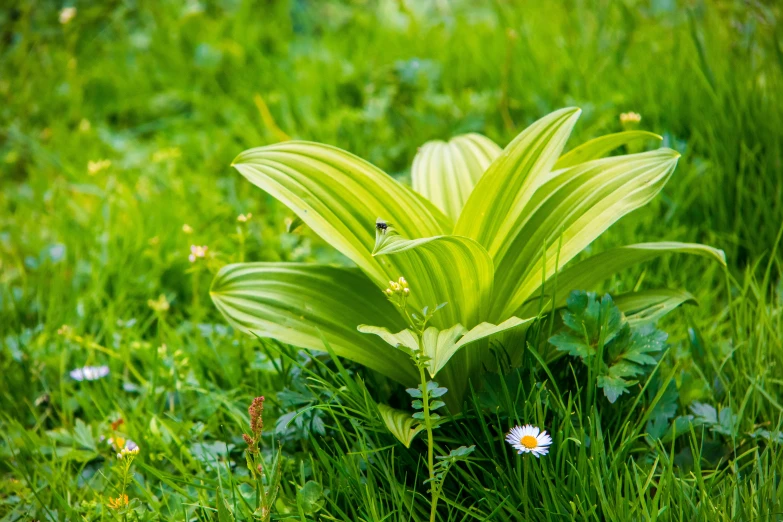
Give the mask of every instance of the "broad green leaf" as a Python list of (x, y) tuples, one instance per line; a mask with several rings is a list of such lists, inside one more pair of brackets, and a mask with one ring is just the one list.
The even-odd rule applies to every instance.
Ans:
[(441, 332), (432, 326), (425, 331), (423, 340), (426, 353), (430, 358), (429, 371), (432, 377), (442, 370), (453, 356), (462, 349), (470, 344), (480, 340), (530, 322), (533, 318), (525, 319), (512, 317), (497, 325), (484, 322), (467, 331), (460, 324)]
[(560, 155), (567, 139), (581, 111), (576, 108), (568, 108), (554, 112), (535, 122), (516, 137), (489, 167), (476, 185), (464, 207), (456, 224), (454, 233), (474, 239), (485, 247), (493, 259), (504, 244), (515, 236), (518, 221), (523, 218), (524, 207), (534, 192), (548, 177), (553, 166)]
[(615, 303), (623, 312), (631, 325), (650, 322), (654, 323), (673, 310), (685, 303), (698, 304), (693, 295), (683, 290), (669, 289), (656, 289), (622, 294), (615, 296)]
[(592, 139), (574, 148), (560, 157), (553, 167), (555, 169), (561, 169), (571, 167), (584, 162), (601, 158), (610, 152), (624, 145), (637, 141), (654, 139), (659, 141), (663, 138), (656, 134), (650, 132), (637, 130), (632, 130), (606, 135)]
[(407, 351), (409, 355), (419, 350), (419, 343), (417, 335), (409, 329), (405, 329), (399, 332), (395, 333), (390, 332), (387, 328), (368, 325), (359, 325), (357, 328), (359, 332), (367, 334), (373, 334), (378, 336), (388, 344), (396, 348), (400, 348)]
[[(655, 242), (653, 243), (642, 243), (610, 249), (575, 263), (558, 273), (556, 282), (557, 286), (557, 295), (555, 295), (555, 309), (564, 306), (567, 298), (572, 290), (591, 290), (613, 275), (636, 265), (666, 254), (688, 254), (705, 256), (716, 260), (725, 266), (725, 255), (722, 250), (700, 244), (673, 242)], [(537, 312), (538, 302), (529, 302), (521, 309), (520, 316), (531, 315)], [(554, 279), (550, 279), (545, 294), (550, 298), (549, 292), (553, 290)], [(539, 287), (532, 295), (536, 295), (541, 291)], [(689, 300), (685, 298), (682, 302)]]
[(462, 324), (457, 324), (446, 330), (439, 330), (434, 327), (429, 327), (423, 332), (422, 341), (425, 352), (429, 359), (428, 363), (430, 375), (434, 378), (437, 373), (448, 361), (458, 349), (457, 345), (457, 341), (465, 334), (466, 330)]
[(651, 152), (603, 159), (581, 164), (552, 179), (541, 188), (532, 200), (522, 227), (494, 257), (497, 280), (520, 281), (518, 285), (499, 286), (494, 296), (495, 305), (491, 317), (506, 317), (515, 313), (541, 284), (543, 277), (550, 278), (558, 266), (563, 266), (620, 218), (650, 201), (661, 189), (671, 175), (680, 155), (669, 149), (661, 149)]
[(381, 417), (389, 431), (393, 435), (408, 449), (412, 441), (418, 433), (424, 429), (423, 425), (417, 423), (409, 413), (394, 409), (384, 404), (379, 404), (378, 406)]
[(212, 283), (210, 294), (215, 305), (232, 325), (242, 331), (264, 338), (274, 338), (286, 343), (313, 350), (324, 350), (323, 338), (327, 341), (336, 354), (369, 367), (400, 382), (408, 383), (416, 380), (417, 374), (407, 355), (400, 350), (391, 350), (381, 339), (363, 335), (356, 330), (358, 325), (368, 323), (384, 325), (394, 330), (403, 330), (406, 325), (399, 313), (367, 277), (357, 269), (295, 263), (247, 263), (224, 266), (219, 272)]
[(445, 301), (448, 305), (436, 312), (430, 321), (433, 326), (444, 328), (460, 323), (470, 328), (476, 325), (489, 314), (493, 290), (494, 270), (492, 261), (484, 248), (475, 241), (460, 236), (441, 236), (409, 240), (402, 238), (391, 229), (385, 232), (378, 231), (377, 245), (373, 255), (394, 261), (410, 285), (410, 300), (415, 310), (420, 310), (425, 306), (433, 307)]
[(375, 218), (379, 217), (393, 224), (399, 232), (409, 237), (426, 237), (449, 233), (453, 227), (451, 221), (429, 202), (410, 188), (398, 182), (371, 164), (349, 153), (334, 147), (310, 142), (291, 141), (245, 151), (234, 160), (233, 166), (250, 181), (286, 205), (317, 234), (350, 259), (380, 287), (385, 287), (386, 281), (399, 277), (400, 271), (392, 261), (382, 264), (371, 256), (374, 241)]
[(477, 182), (495, 158), (500, 155), (502, 149), (490, 139), (480, 134), (471, 133), (453, 138), (447, 142), (441, 141), (430, 141), (421, 146), (413, 161), (411, 173), (413, 190), (421, 194), (453, 220), (456, 221), (464, 205)]

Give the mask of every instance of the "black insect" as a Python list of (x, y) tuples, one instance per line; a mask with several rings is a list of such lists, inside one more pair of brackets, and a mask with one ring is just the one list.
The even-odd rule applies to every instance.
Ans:
[(387, 231), (389, 224), (386, 222), (380, 219), (379, 218), (376, 222), (376, 229), (384, 232)]

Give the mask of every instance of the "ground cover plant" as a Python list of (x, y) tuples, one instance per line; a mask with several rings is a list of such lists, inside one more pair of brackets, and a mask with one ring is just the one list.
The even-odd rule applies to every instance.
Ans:
[(783, 518), (782, 325), (783, 144), (781, 11), (777, 3), (701, 2), (309, 2), (156, 2), (152, 4), (18, 3), (0, 11), (0, 401), (0, 520), (779, 520)]

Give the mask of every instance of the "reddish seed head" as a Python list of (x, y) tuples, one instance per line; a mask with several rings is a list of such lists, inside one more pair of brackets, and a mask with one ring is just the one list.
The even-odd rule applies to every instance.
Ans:
[(262, 420), (264, 397), (260, 396), (255, 398), (248, 409), (250, 420), (251, 431), (257, 436), (259, 436), (263, 429), (263, 418)]

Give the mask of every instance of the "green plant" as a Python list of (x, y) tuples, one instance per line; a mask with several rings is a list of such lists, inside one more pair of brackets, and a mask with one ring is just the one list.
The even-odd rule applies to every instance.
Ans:
[[(434, 430), (442, 424), (443, 418), (435, 411), (445, 406), (447, 388), (441, 387), (435, 382), (427, 379), (427, 369), (431, 374), (437, 371), (438, 348), (444, 347), (448, 350), (455, 345), (456, 338), (465, 334), (460, 325), (441, 333), (427, 324), (448, 303), (443, 303), (431, 309), (426, 306), (419, 312), (409, 311), (408, 301), (414, 294), (404, 276), (395, 281), (389, 281), (390, 285), (384, 292), (391, 302), (407, 320), (408, 328), (394, 335), (384, 328), (364, 325), (359, 326), (360, 331), (377, 334), (395, 348), (399, 348), (408, 355), (418, 371), (420, 384), (415, 388), (409, 388), (405, 391), (414, 399), (411, 405), (417, 411), (411, 416), (412, 422), (408, 423), (404, 416), (399, 421), (400, 413), (388, 408), (381, 409), (380, 413), (390, 431), (407, 447), (418, 432), (425, 431), (427, 438), (427, 455), (428, 479), (424, 482), (430, 485), (430, 522), (435, 520), (438, 502), (445, 478), (451, 466), (459, 460), (463, 460), (474, 450), (463, 446), (445, 455), (435, 456)], [(378, 230), (387, 231), (386, 224), (382, 223)]]
[[(406, 354), (383, 346), (381, 339), (362, 338), (355, 329), (361, 324), (379, 324), (385, 333), (405, 330), (404, 317), (381, 296), (388, 283), (404, 275), (418, 291), (410, 298), (412, 307), (420, 310), (446, 300), (448, 306), (430, 321), (433, 333), (425, 348), (431, 360), (429, 371), (451, 389), (451, 407), (458, 407), (469, 379), (481, 371), (487, 358), (488, 337), (522, 325), (542, 307), (562, 307), (565, 298), (556, 289), (590, 288), (628, 266), (672, 251), (708, 255), (724, 263), (723, 252), (702, 245), (674, 243), (639, 244), (610, 251), (561, 269), (615, 221), (654, 198), (673, 173), (679, 154), (669, 149), (605, 158), (600, 157), (626, 143), (650, 137), (650, 133), (628, 131), (595, 139), (560, 155), (581, 110), (572, 108), (558, 110), (529, 126), (502, 151), (487, 138), (474, 134), (423, 146), (413, 164), (412, 177), (417, 193), (363, 160), (337, 148), (310, 142), (287, 142), (246, 151), (232, 163), (243, 176), (291, 208), (304, 223), (354, 263), (355, 268), (308, 264), (254, 263), (227, 265), (215, 277), (210, 291), (214, 303), (231, 324), (244, 331), (318, 351), (326, 338), (337, 354), (360, 363), (406, 384), (419, 379)], [(685, 294), (672, 295), (670, 291), (648, 291), (631, 299), (638, 313), (667, 299), (667, 310), (689, 299)], [(623, 309), (626, 297), (619, 297), (616, 303)]]
[[(559, 350), (579, 359), (587, 366), (591, 385), (586, 387), (592, 393), (594, 380), (597, 387), (602, 389), (609, 402), (613, 403), (633, 385), (637, 383), (636, 377), (647, 375), (657, 363), (656, 356), (660, 355), (665, 347), (667, 335), (648, 322), (632, 327), (608, 294), (599, 300), (594, 292), (573, 291), (567, 300), (567, 309), (562, 311), (563, 330), (548, 340)], [(592, 403), (592, 397), (588, 397), (588, 403)]]
[[(266, 463), (260, 447), (263, 428), (263, 411), (265, 398), (261, 396), (254, 399), (248, 409), (250, 421), (250, 434), (243, 434), (243, 438), (247, 445), (245, 453), (247, 467), (254, 482), (255, 496), (255, 508), (253, 512), (253, 517), (262, 521), (269, 521), (280, 489), (281, 472), (280, 468), (281, 462), (281, 449), (273, 450), (271, 461)], [(220, 495), (217, 500), (221, 508), (221, 502)]]

